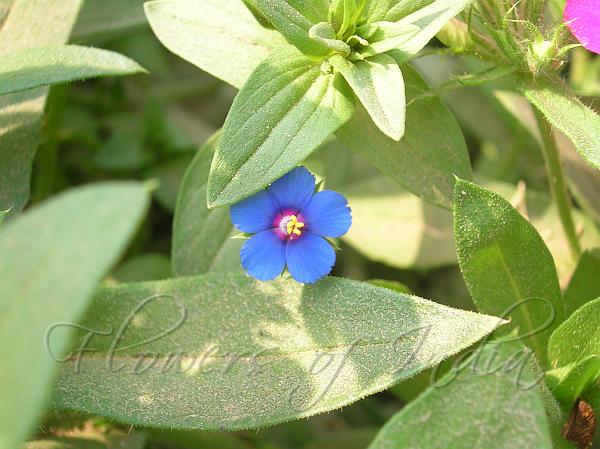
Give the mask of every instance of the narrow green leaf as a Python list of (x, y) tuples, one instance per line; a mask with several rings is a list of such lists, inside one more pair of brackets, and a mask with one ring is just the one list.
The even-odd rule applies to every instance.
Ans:
[(431, 4), (435, 0), (391, 0), (391, 6), (386, 13), (385, 17), (383, 20), (391, 22), (395, 22)]
[(500, 196), (466, 181), (458, 180), (455, 187), (454, 215), (455, 237), (459, 264), (471, 296), (480, 311), (511, 319), (512, 329), (517, 328), (525, 343), (533, 349), (545, 366), (547, 358), (546, 350), (548, 339), (552, 332), (564, 319), (564, 308), (553, 259), (542, 239), (533, 226)]
[(600, 250), (596, 250), (584, 252), (570, 281), (563, 295), (564, 302), (568, 316), (588, 302), (596, 298), (600, 297)]
[(332, 0), (329, 9), (328, 17), (329, 21), (333, 26), (335, 30), (340, 36), (344, 36), (349, 29), (355, 24), (362, 14), (365, 4), (365, 0)]
[(390, 0), (367, 0), (364, 10), (363, 17), (363, 23), (371, 23), (379, 21), (384, 20), (387, 13), (390, 8)]
[(255, 5), (258, 9), (288, 41), (304, 54), (316, 57), (323, 57), (330, 53), (329, 49), (309, 37), (309, 31), (313, 25), (322, 22), (326, 22), (328, 18), (329, 0), (254, 0)]
[(256, 70), (236, 97), (223, 127), (223, 133), (215, 154), (211, 168), (208, 186), (208, 207), (228, 205), (243, 199), (257, 192), (289, 171), (304, 159), (333, 132), (350, 119), (354, 109), (351, 92), (340, 74), (322, 72), (321, 67), (292, 48), (288, 47), (273, 52)]
[(402, 69), (404, 77), (408, 104), (406, 114), (406, 129), (403, 139), (398, 142), (386, 136), (375, 126), (366, 110), (359, 105), (352, 119), (335, 134), (353, 150), (357, 152), (378, 169), (411, 192), (429, 202), (447, 209), (451, 209), (454, 180), (453, 174), (468, 180), (471, 176), (471, 167), (467, 147), (461, 130), (453, 115), (437, 95), (411, 101), (425, 92), (429, 92), (429, 88), (417, 72), (406, 64)]
[(328, 48), (345, 56), (350, 55), (351, 49), (349, 45), (341, 40), (337, 39), (335, 31), (329, 23), (325, 22), (320, 22), (310, 28), (309, 35), (312, 39), (320, 43)]
[[(497, 318), (449, 308), (435, 303), (364, 283), (338, 278), (327, 278), (313, 286), (304, 286), (287, 279), (266, 283), (252, 280), (242, 274), (216, 273), (201, 276), (101, 289), (81, 325), (104, 332), (113, 328), (112, 335), (94, 335), (86, 352), (79, 359), (76, 354), (63, 364), (53, 397), (54, 407), (78, 410), (136, 425), (173, 428), (228, 430), (259, 427), (339, 408), (409, 377), (472, 344), (501, 324)], [(82, 342), (75, 340), (74, 349)]]
[(575, 402), (588, 387), (595, 384), (600, 376), (600, 356), (595, 355), (586, 357), (582, 360), (547, 372), (546, 375), (547, 382), (556, 398), (562, 405), (565, 411), (570, 411)]
[(492, 343), (479, 350), (461, 367), (452, 371), (394, 416), (381, 430), (369, 449), (457, 449), (472, 448), (505, 449), (523, 448), (552, 449), (553, 445), (544, 405), (544, 397), (535, 386), (537, 380), (533, 370), (528, 365), (528, 353), (520, 344)]
[[(43, 338), (49, 327), (61, 320), (76, 320), (83, 311), (97, 284), (123, 251), (128, 240), (137, 227), (148, 206), (149, 196), (146, 187), (136, 183), (108, 183), (74, 189), (34, 208), (4, 226), (0, 232), (0, 277), (4, 280), (0, 285), (0, 338), (3, 348), (2, 356), (3, 364), (12, 368), (0, 370), (0, 397), (13, 399), (0, 404), (0, 447), (16, 447), (25, 437), (44, 404), (49, 387), (57, 366), (46, 351)], [(53, 351), (61, 358), (69, 342), (69, 335), (64, 333), (53, 338)]]
[(553, 367), (560, 367), (581, 361), (591, 356), (600, 357), (600, 297), (584, 305), (576, 311), (563, 323), (552, 334), (548, 343), (548, 357)]
[[(37, 148), (48, 88), (40, 88), (35, 90), (0, 97), (0, 172), (0, 210), (11, 209), (12, 214), (18, 213), (25, 205), (29, 199), (31, 170), (34, 156)], [(66, 43), (83, 0), (70, 0), (57, 3), (55, 0), (20, 0), (13, 0), (8, 7), (10, 12), (0, 27), (0, 55), (29, 48), (58, 45)]]
[(330, 62), (344, 77), (367, 111), (378, 128), (389, 137), (397, 141), (401, 139), (404, 134), (406, 103), (403, 78), (399, 66), (393, 58), (385, 54), (379, 54), (362, 61), (351, 62), (339, 56), (330, 57)]
[(550, 124), (567, 136), (573, 143), (580, 155), (590, 164), (600, 170), (600, 116), (583, 104), (568, 91), (566, 87), (551, 82), (547, 80), (539, 80), (538, 84), (522, 87), (523, 93), (527, 98), (546, 118)]
[(269, 21), (257, 8), (254, 0), (242, 0), (245, 5), (249, 10), (258, 22), (264, 27), (270, 29), (274, 29), (273, 25)]
[[(239, 269), (239, 253), (243, 240), (231, 238), (233, 228), (229, 216), (229, 208), (220, 208), (209, 210), (206, 205), (206, 194), (209, 170), (214, 151), (219, 141), (220, 132), (216, 132), (198, 152), (189, 167), (183, 179), (176, 205), (173, 224), (173, 240), (172, 255), (173, 273), (177, 276), (184, 276), (204, 273), (216, 267), (235, 266)], [(236, 263), (223, 262), (224, 258)]]
[(474, 0), (437, 0), (432, 3), (397, 21), (391, 23), (391, 17), (386, 17), (386, 21), (376, 22), (372, 25), (377, 27), (377, 31), (368, 39), (371, 44), (364, 50), (364, 55), (371, 55), (386, 52), (393, 49), (401, 51), (405, 61), (416, 55), (437, 33), (444, 25), (470, 5)]
[(27, 90), (46, 85), (57, 84), (97, 77), (130, 75), (146, 71), (134, 61), (120, 54), (105, 50), (72, 45), (27, 49), (11, 53), (0, 55), (0, 95)]
[(240, 88), (256, 67), (276, 46), (285, 45), (285, 40), (276, 32), (261, 27), (240, 0), (155, 0), (144, 4), (146, 15), (154, 33), (169, 50), (214, 76), (236, 87)]

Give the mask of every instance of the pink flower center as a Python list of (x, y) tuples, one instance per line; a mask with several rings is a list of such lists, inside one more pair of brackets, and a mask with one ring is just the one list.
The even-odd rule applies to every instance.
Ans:
[(274, 222), (274, 226), (277, 233), (280, 238), (290, 240), (296, 240), (301, 236), (306, 229), (306, 225), (303, 220), (304, 220), (301, 214), (294, 211), (284, 211), (278, 214)]

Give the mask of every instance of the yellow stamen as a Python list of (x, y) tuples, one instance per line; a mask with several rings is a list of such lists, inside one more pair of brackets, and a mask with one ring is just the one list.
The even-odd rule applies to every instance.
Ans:
[(287, 234), (290, 235), (294, 234), (298, 236), (302, 234), (301, 228), (302, 228), (306, 225), (302, 222), (298, 222), (297, 216), (293, 215), (289, 217), (289, 220), (286, 225)]

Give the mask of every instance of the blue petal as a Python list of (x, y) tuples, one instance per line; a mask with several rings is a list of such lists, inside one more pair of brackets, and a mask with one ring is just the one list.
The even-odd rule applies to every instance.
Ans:
[(246, 272), (251, 276), (259, 280), (264, 281), (270, 280), (281, 274), (285, 266), (285, 240), (280, 239), (273, 230), (268, 230), (259, 233), (253, 236), (245, 242), (241, 250), (241, 263)]
[(279, 205), (282, 210), (292, 210), (298, 212), (302, 210), (309, 202), (315, 190), (315, 178), (305, 167), (297, 167), (273, 183), (268, 189)]
[(279, 211), (277, 203), (273, 197), (266, 191), (262, 191), (242, 201), (231, 206), (230, 211), (231, 222), (241, 231), (247, 233), (257, 233), (274, 227), (273, 222)]
[(315, 194), (306, 208), (302, 211), (302, 215), (307, 227), (307, 231), (315, 235), (334, 238), (345, 234), (349, 229), (352, 222), (351, 212), (345, 197), (339, 193), (329, 190), (325, 190)]
[(286, 247), (286, 260), (289, 272), (296, 281), (309, 284), (315, 282), (330, 273), (335, 262), (336, 256), (334, 251), (330, 244), (323, 238), (305, 232), (297, 241), (289, 241)]

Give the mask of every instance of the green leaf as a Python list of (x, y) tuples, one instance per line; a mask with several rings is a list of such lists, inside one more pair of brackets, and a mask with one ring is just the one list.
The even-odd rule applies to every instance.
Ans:
[[(270, 282), (257, 282), (237, 273), (215, 273), (201, 276), (101, 289), (81, 325), (100, 331), (114, 330), (111, 335), (94, 335), (90, 342), (95, 351), (75, 355), (63, 364), (53, 397), (54, 407), (77, 410), (136, 425), (172, 428), (229, 430), (260, 427), (339, 408), (409, 377), (472, 344), (502, 323), (496, 318), (450, 308), (428, 301), (364, 283), (338, 278), (327, 278), (313, 286), (302, 286), (289, 278)], [(122, 339), (115, 333), (121, 328)]]
[(330, 62), (344, 77), (369, 114), (373, 121), (382, 132), (394, 140), (399, 141), (404, 134), (406, 107), (406, 103), (403, 77), (399, 67), (393, 58), (385, 54), (379, 54), (362, 61), (351, 62), (339, 56), (330, 57)]
[(318, 23), (327, 21), (328, 16), (329, 4), (329, 0), (254, 0), (255, 6), (285, 38), (299, 50), (306, 55), (317, 57), (323, 57), (330, 53), (329, 49), (310, 38), (308, 33), (312, 26)]
[(582, 360), (547, 372), (546, 377), (547, 382), (557, 400), (560, 401), (565, 411), (570, 411), (576, 401), (589, 386), (594, 385), (600, 376), (600, 356), (594, 355)]
[(404, 77), (408, 104), (406, 112), (406, 129), (403, 139), (398, 142), (386, 136), (375, 126), (366, 110), (359, 105), (352, 119), (335, 133), (347, 145), (396, 182), (411, 192), (431, 203), (448, 209), (452, 207), (452, 195), (454, 183), (454, 175), (468, 179), (472, 176), (468, 152), (461, 129), (452, 114), (437, 95), (410, 101), (430, 90), (417, 72), (406, 64), (402, 69)]
[[(172, 253), (173, 273), (177, 276), (184, 276), (204, 273), (217, 267), (223, 269), (224, 265), (240, 267), (239, 253), (243, 240), (239, 239), (231, 239), (233, 228), (229, 216), (229, 208), (220, 208), (209, 210), (206, 205), (206, 195), (209, 170), (214, 151), (219, 141), (220, 131), (212, 136), (198, 152), (189, 167), (183, 179), (176, 205), (173, 224), (173, 242)], [(223, 263), (223, 259), (229, 259), (233, 263)]]
[(223, 127), (223, 133), (215, 154), (211, 168), (208, 186), (208, 203), (210, 208), (235, 203), (255, 193), (288, 172), (303, 160), (333, 132), (350, 119), (354, 109), (351, 92), (340, 74), (323, 73), (320, 66), (288, 46), (273, 52), (256, 70), (236, 97)]
[(391, 6), (386, 13), (384, 20), (390, 22), (395, 22), (431, 4), (435, 0), (391, 0)]
[(554, 263), (552, 256), (535, 228), (504, 199), (498, 195), (466, 181), (458, 180), (455, 187), (454, 217), (455, 235), (459, 264), (471, 296), (480, 311), (504, 317), (510, 317), (512, 325), (509, 329), (517, 328), (525, 343), (533, 349), (544, 365), (547, 359), (546, 348), (550, 333), (564, 320), (564, 308)]
[(145, 72), (145, 70), (134, 61), (124, 56), (114, 52), (94, 48), (71, 45), (26, 49), (11, 53), (0, 55), (0, 95), (32, 89), (37, 87), (105, 76), (117, 76), (128, 75)]
[(384, 19), (390, 7), (390, 0), (367, 0), (364, 10), (363, 17), (363, 23), (370, 23), (380, 21)]
[[(0, 407), (0, 447), (16, 447), (31, 428), (45, 402), (45, 397), (57, 366), (46, 351), (43, 338), (49, 327), (59, 321), (75, 321), (83, 311), (97, 284), (122, 253), (128, 240), (136, 229), (148, 206), (149, 201), (147, 189), (140, 184), (123, 182), (93, 185), (71, 190), (36, 207), (4, 226), (0, 232), (0, 277), (4, 280), (0, 285), (0, 338), (3, 343), (3, 364), (12, 368), (0, 370), (0, 397), (11, 397), (12, 401), (4, 401)], [(64, 333), (53, 339), (53, 352), (61, 358), (69, 342), (69, 335)]]
[(482, 448), (505, 449), (522, 448), (553, 449), (548, 420), (546, 416), (543, 396), (535, 385), (537, 380), (533, 370), (528, 365), (528, 352), (519, 344), (498, 343), (485, 346), (474, 354), (464, 365), (453, 370), (392, 418), (381, 430), (369, 449), (449, 449)]
[(591, 356), (600, 357), (600, 297), (584, 305), (573, 313), (568, 319), (557, 328), (551, 336), (548, 343), (548, 357), (553, 367), (562, 367), (570, 364), (579, 362)]
[(563, 295), (563, 298), (568, 316), (574, 312), (591, 300), (600, 297), (600, 249), (584, 252), (580, 259), (576, 269)]
[(261, 27), (240, 0), (155, 0), (144, 4), (146, 15), (154, 33), (169, 50), (214, 76), (236, 87), (240, 88), (256, 67), (275, 47), (286, 44), (278, 33)]
[[(375, 33), (368, 38), (370, 44), (363, 52), (365, 56), (386, 52), (393, 49), (399, 50), (402, 54), (402, 59), (405, 61), (415, 56), (438, 32), (448, 22), (471, 4), (474, 0), (438, 0), (397, 21), (393, 22), (384, 21), (375, 23), (371, 25), (377, 27)], [(385, 20), (390, 20), (387, 16)]]
[[(42, 118), (48, 91), (47, 87), (34, 90), (0, 97), (0, 186), (0, 210), (12, 209), (12, 214), (18, 213), (25, 205), (29, 199), (31, 170), (42, 124)], [(13, 0), (8, 8), (9, 12), (0, 29), (0, 55), (28, 48), (57, 45), (66, 43), (82, 2), (78, 0), (57, 3), (53, 0), (39, 0), (33, 8), (30, 0)]]
[(75, 24), (72, 35), (79, 43), (82, 39), (86, 39), (108, 36), (113, 36), (118, 33), (121, 33), (147, 25), (146, 18), (144, 14), (143, 4), (145, 0), (102, 0), (101, 2), (95, 1), (85, 1)]
[[(353, 223), (348, 233), (343, 237), (344, 241), (370, 259), (398, 268), (424, 270), (456, 264), (456, 254), (453, 237), (452, 217), (448, 211), (429, 204), (404, 190), (387, 177), (377, 176), (339, 190), (347, 197), (353, 213)], [(403, 238), (387, 238), (390, 232)]]
[(568, 92), (567, 88), (547, 80), (539, 80), (537, 84), (522, 87), (523, 93), (527, 98), (546, 118), (550, 124), (567, 136), (573, 143), (580, 155), (590, 164), (600, 170), (600, 116), (582, 103)]
[(351, 49), (349, 45), (341, 40), (337, 39), (335, 31), (329, 23), (325, 22), (320, 22), (310, 28), (309, 35), (312, 39), (320, 43), (328, 48), (345, 56), (350, 55)]
[(110, 280), (115, 280), (120, 283), (138, 282), (168, 279), (171, 273), (171, 261), (167, 255), (160, 253), (145, 253), (130, 258), (117, 267), (110, 275)]
[(333, 26), (338, 35), (345, 36), (347, 31), (353, 27), (362, 14), (365, 4), (365, 0), (332, 0), (329, 9), (328, 17), (329, 21)]

